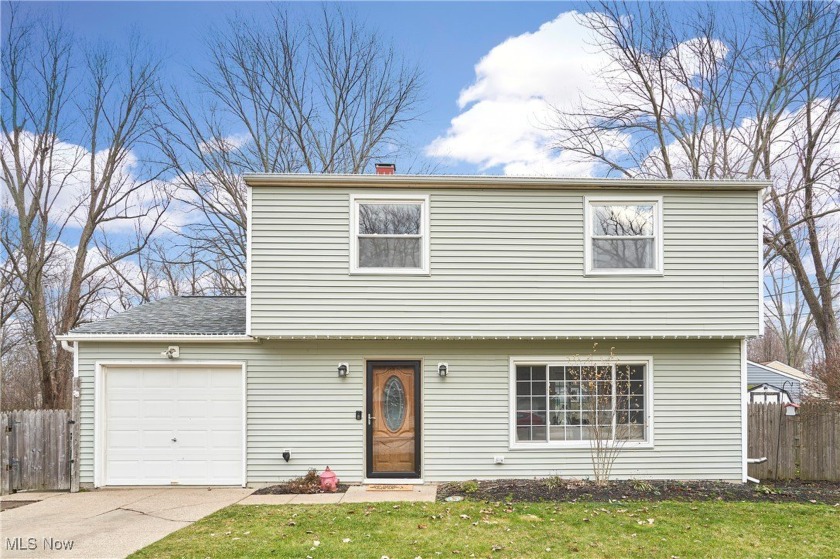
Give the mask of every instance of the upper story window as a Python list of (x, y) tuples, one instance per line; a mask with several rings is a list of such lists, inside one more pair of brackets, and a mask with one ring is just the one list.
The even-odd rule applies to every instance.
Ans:
[(408, 197), (366, 198), (357, 196), (352, 199), (352, 208), (351, 273), (407, 274), (427, 274), (429, 269), (428, 240), (428, 197)]
[(600, 198), (588, 197), (586, 201), (586, 226), (586, 271), (587, 275), (608, 274), (662, 274), (662, 233), (661, 198)]

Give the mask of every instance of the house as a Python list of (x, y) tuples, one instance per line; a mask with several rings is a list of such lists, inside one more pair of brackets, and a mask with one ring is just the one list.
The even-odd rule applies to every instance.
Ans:
[[(246, 175), (249, 196), (248, 281), (246, 297), (177, 297), (144, 305), (108, 319), (79, 327), (60, 338), (75, 355), (75, 373), (80, 379), (82, 486), (271, 483), (329, 466), (346, 482), (407, 482), (546, 476), (593, 477), (589, 442), (598, 427), (622, 446), (612, 473), (619, 478), (746, 480), (746, 339), (762, 332), (761, 182), (528, 178), (492, 176), (312, 175)], [(598, 395), (616, 394), (611, 414), (592, 412)], [(594, 370), (600, 375), (598, 387), (586, 381)]]
[(800, 403), (803, 395), (807, 394), (808, 385), (812, 380), (810, 376), (799, 370), (777, 361), (761, 364), (748, 361), (748, 384), (747, 388), (750, 395), (750, 402), (771, 403)]

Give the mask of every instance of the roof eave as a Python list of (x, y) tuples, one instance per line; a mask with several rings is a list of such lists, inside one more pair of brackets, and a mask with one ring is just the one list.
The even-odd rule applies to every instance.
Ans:
[(56, 336), (56, 340), (75, 342), (89, 341), (102, 342), (140, 342), (144, 341), (155, 342), (204, 342), (221, 343), (244, 342), (255, 342), (259, 340), (252, 336), (241, 334), (141, 334), (137, 333), (131, 334), (113, 334), (101, 333), (93, 334), (75, 333), (71, 332), (63, 335)]
[(494, 175), (380, 175), (358, 174), (306, 174), (254, 173), (244, 175), (245, 182), (248, 186), (345, 188), (350, 187), (375, 188), (417, 188), (500, 189), (533, 189), (554, 190), (587, 189), (704, 190), (731, 191), (760, 191), (771, 184), (763, 180), (698, 180), (664, 179), (569, 178), (549, 177), (514, 177)]

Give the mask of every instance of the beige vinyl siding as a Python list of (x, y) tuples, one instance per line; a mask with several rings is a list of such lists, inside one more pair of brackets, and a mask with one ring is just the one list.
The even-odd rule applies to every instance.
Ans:
[[(252, 188), (252, 334), (259, 336), (553, 336), (745, 336), (759, 333), (759, 297), (758, 202), (755, 191), (656, 191), (663, 196), (664, 276), (584, 276), (583, 191), (493, 190), (417, 190), (430, 195), (430, 274), (426, 276), (350, 275), (349, 269), (350, 194), (365, 190), (262, 187)], [(388, 190), (372, 194), (387, 198)]]
[[(355, 420), (355, 410), (365, 410), (365, 360), (383, 358), (422, 359), (422, 477), (426, 481), (559, 475), (574, 477), (591, 477), (589, 449), (561, 449), (509, 450), (509, 380), (511, 356), (561, 356), (588, 355), (592, 342), (526, 341), (264, 341), (253, 344), (180, 344), (181, 361), (206, 360), (247, 361), (247, 478), (250, 483), (273, 482), (300, 475), (310, 468), (321, 470), (328, 465), (346, 482), (361, 481), (364, 470), (364, 422)], [(741, 480), (741, 425), (740, 344), (738, 340), (649, 341), (600, 341), (598, 354), (608, 354), (611, 346), (616, 355), (653, 356), (654, 449), (623, 449), (615, 468), (616, 477)], [(96, 361), (124, 360), (168, 362), (159, 355), (167, 343), (81, 343), (78, 363), (82, 379), (81, 482), (88, 484), (93, 482), (93, 381)], [(346, 379), (337, 378), (337, 363), (349, 362), (350, 374)], [(437, 362), (449, 363), (449, 376), (441, 379), (437, 373)], [(280, 455), (283, 449), (292, 449), (292, 461), (286, 464)], [(494, 456), (505, 456), (505, 465), (493, 465)]]

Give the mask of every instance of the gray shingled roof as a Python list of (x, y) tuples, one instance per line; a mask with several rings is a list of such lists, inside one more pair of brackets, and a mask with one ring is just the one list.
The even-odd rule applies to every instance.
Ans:
[(68, 334), (101, 335), (153, 334), (171, 334), (182, 335), (187, 334), (210, 335), (244, 335), (246, 328), (246, 305), (245, 298), (240, 296), (175, 296), (144, 304), (102, 320), (81, 325)]

